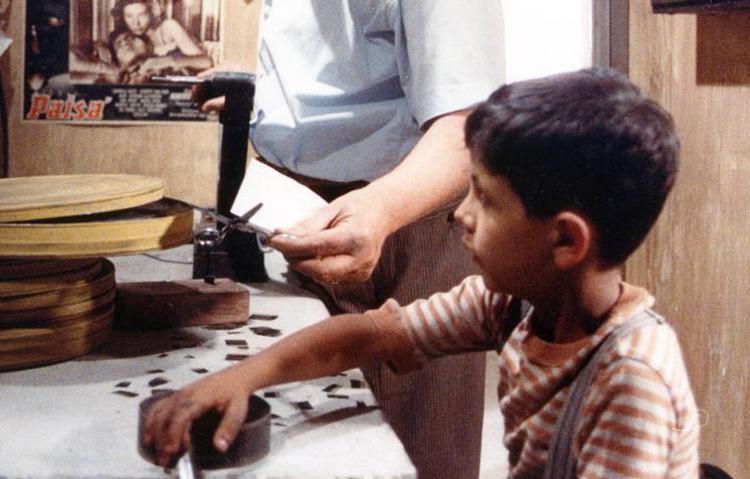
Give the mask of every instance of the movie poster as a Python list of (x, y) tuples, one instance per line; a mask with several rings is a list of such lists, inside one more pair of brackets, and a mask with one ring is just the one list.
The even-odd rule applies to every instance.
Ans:
[(222, 53), (220, 0), (26, 0), (24, 120), (31, 121), (137, 122), (148, 121), (205, 121), (211, 117), (200, 112), (197, 104), (191, 101), (191, 87), (160, 82), (158, 77), (172, 75), (192, 75), (220, 63)]

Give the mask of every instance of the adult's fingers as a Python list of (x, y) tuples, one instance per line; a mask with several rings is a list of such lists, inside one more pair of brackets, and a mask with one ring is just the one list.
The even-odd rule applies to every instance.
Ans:
[(272, 236), (269, 241), (269, 245), (283, 254), (288, 260), (293, 261), (297, 259), (316, 258), (323, 258), (342, 254), (355, 255), (360, 248), (361, 238), (348, 227), (335, 227), (329, 230), (325, 230), (304, 236), (290, 235), (285, 234)]
[[(204, 88), (200, 85), (192, 87), (191, 94), (192, 100), (201, 104), (201, 111), (205, 112), (218, 111), (222, 111), (225, 106), (225, 97), (221, 97), (206, 99), (204, 96)], [(230, 62), (226, 62), (200, 72), (196, 76), (200, 78), (205, 78), (217, 72), (245, 72), (249, 70), (238, 63)]]
[(200, 110), (204, 112), (219, 111), (224, 110), (225, 104), (225, 97), (221, 96), (207, 100), (201, 104)]
[(195, 75), (199, 78), (204, 78), (209, 76), (215, 72), (216, 70), (217, 72), (217, 67), (213, 67), (199, 72)]
[(231, 444), (233, 443), (245, 420), (248, 410), (248, 401), (240, 399), (231, 402), (223, 413), (222, 419), (214, 435), (213, 439), (214, 447), (221, 452), (226, 452)]
[(374, 262), (368, 260), (364, 261), (349, 255), (338, 255), (322, 258), (313, 258), (290, 262), (290, 266), (297, 271), (321, 283), (327, 284), (350, 283), (360, 283), (365, 281), (371, 276), (374, 266)]

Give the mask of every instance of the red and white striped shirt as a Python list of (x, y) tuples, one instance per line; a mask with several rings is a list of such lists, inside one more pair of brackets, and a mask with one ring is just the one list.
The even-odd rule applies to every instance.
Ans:
[[(622, 282), (623, 292), (618, 302), (594, 334), (573, 343), (548, 343), (534, 335), (530, 327), (533, 313), (522, 319), (518, 318), (520, 308), (511, 308), (511, 296), (488, 291), (480, 276), (471, 276), (447, 293), (439, 293), (404, 307), (389, 299), (380, 309), (368, 313), (382, 333), (383, 342), (389, 353), (391, 366), (397, 371), (413, 370), (433, 357), (470, 351), (499, 349), (500, 369), (499, 398), (505, 426), (504, 441), (509, 453), (510, 478), (542, 478), (553, 432), (569, 392), (569, 384), (583, 366), (592, 349), (615, 327), (631, 316), (650, 307), (654, 298), (643, 289)], [(698, 478), (699, 420), (678, 340), (669, 324), (663, 322), (639, 327), (622, 338), (609, 350), (583, 400), (582, 413), (574, 437), (573, 452), (577, 458), (577, 477), (582, 478)], [(509, 321), (516, 325), (505, 342), (503, 332)]]

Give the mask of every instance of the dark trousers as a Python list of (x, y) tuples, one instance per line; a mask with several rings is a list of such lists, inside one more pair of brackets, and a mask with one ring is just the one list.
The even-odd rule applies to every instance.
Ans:
[[(433, 360), (420, 370), (397, 376), (383, 364), (363, 368), (364, 375), (371, 386), (385, 416), (404, 445), (417, 470), (420, 479), (475, 479), (479, 472), (484, 401), (485, 353), (473, 353)], [(316, 293), (326, 304), (332, 314), (358, 312), (379, 307), (387, 298), (395, 298), (402, 306), (438, 291), (446, 291), (477, 270), (460, 243), (460, 228), (448, 222), (448, 215), (456, 205), (448, 208), (409, 225), (390, 236), (384, 244), (381, 258), (370, 280), (364, 284), (331, 286), (312, 283), (309, 279), (297, 277), (301, 284)], [(314, 189), (323, 190), (320, 185), (308, 184)]]

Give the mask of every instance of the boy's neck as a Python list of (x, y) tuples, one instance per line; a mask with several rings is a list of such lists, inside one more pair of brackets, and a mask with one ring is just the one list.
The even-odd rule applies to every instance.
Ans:
[(619, 268), (611, 268), (606, 270), (588, 271), (581, 272), (562, 282), (557, 294), (546, 305), (541, 304), (535, 308), (534, 332), (541, 338), (549, 342), (562, 343), (567, 343), (579, 340), (594, 333), (597, 328), (608, 317), (609, 313), (618, 301), (621, 294), (621, 287), (622, 276)]

